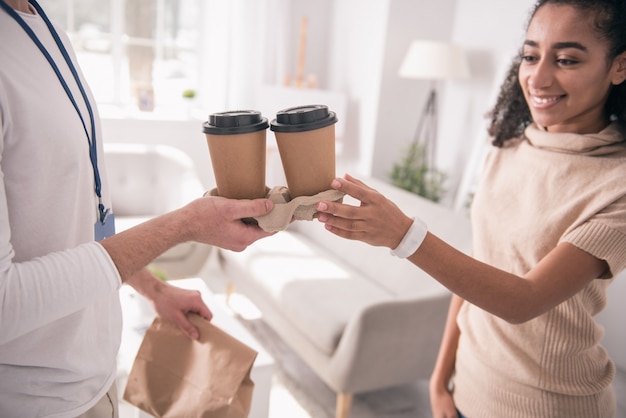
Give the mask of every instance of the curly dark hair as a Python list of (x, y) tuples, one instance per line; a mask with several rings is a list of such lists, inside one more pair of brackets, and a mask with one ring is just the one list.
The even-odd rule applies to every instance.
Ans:
[[(505, 79), (502, 85), (494, 107), (487, 115), (490, 120), (488, 132), (493, 139), (492, 144), (499, 147), (503, 146), (504, 142), (520, 136), (532, 121), (531, 114), (518, 80), (518, 73), (522, 58), (521, 50), (513, 59)], [(531, 12), (528, 22), (532, 19), (537, 11), (546, 4), (568, 5), (595, 16), (594, 26), (596, 30), (609, 44), (607, 62), (611, 62), (620, 54), (626, 51), (626, 0), (539, 0)], [(605, 105), (606, 114), (613, 120), (626, 126), (626, 81), (612, 87)]]

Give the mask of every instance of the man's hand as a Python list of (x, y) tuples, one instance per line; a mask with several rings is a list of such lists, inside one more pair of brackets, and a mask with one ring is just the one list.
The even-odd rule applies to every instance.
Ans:
[(193, 339), (197, 339), (199, 335), (197, 328), (189, 321), (186, 315), (191, 312), (196, 313), (207, 320), (211, 320), (212, 313), (202, 300), (201, 295), (199, 291), (185, 289), (174, 286), (162, 281), (156, 277), (146, 268), (144, 268), (126, 282), (150, 301), (151, 301), (158, 315), (172, 322), (181, 328), (186, 335)]
[(195, 200), (181, 208), (154, 218), (100, 241), (100, 243), (108, 253), (115, 264), (123, 282), (125, 282), (162, 253), (180, 243), (192, 241), (208, 244), (235, 251), (241, 251), (257, 240), (273, 234), (263, 230), (258, 226), (244, 223), (242, 219), (264, 215), (273, 209), (273, 204), (269, 199), (237, 200), (218, 197), (203, 197)]

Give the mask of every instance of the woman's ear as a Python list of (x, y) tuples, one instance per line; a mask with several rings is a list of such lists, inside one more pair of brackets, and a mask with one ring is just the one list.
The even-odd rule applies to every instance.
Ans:
[(626, 51), (620, 54), (616, 57), (614, 62), (615, 68), (614, 73), (612, 79), (612, 85), (618, 85), (626, 80)]

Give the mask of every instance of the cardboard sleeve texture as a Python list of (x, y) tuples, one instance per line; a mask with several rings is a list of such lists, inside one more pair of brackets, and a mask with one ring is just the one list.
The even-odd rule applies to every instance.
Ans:
[[(344, 193), (336, 190), (332, 189), (318, 193), (312, 196), (300, 196), (292, 199), (288, 188), (284, 186), (278, 186), (268, 190), (266, 197), (274, 202), (274, 208), (268, 214), (254, 218), (254, 220), (265, 232), (275, 232), (285, 230), (292, 221), (297, 220), (313, 220), (316, 216), (317, 212), (315, 207), (318, 202), (324, 200), (338, 202), (343, 200)], [(217, 189), (213, 189), (204, 195), (218, 196)]]

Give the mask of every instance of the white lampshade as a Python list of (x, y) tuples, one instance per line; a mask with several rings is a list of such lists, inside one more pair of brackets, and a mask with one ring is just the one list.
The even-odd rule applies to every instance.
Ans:
[(461, 79), (469, 77), (469, 66), (464, 51), (457, 46), (443, 42), (427, 40), (415, 40), (411, 44), (405, 56), (402, 64), (399, 70), (399, 76), (404, 78), (427, 79), (432, 80)]

